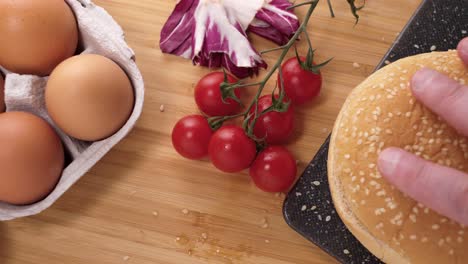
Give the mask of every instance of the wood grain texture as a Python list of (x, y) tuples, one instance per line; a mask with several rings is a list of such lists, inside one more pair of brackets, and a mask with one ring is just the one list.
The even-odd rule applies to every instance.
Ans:
[[(97, 0), (96, 4), (101, 5), (118, 21), (125, 31), (127, 40), (136, 53), (137, 61), (146, 82), (146, 99), (143, 113), (136, 127), (129, 136), (116, 147), (51, 208), (39, 215), (0, 224), (0, 262), (8, 264), (109, 263), (256, 263), (334, 263), (333, 259), (290, 229), (284, 221), (281, 211), (284, 195), (267, 194), (255, 189), (246, 173), (229, 175), (218, 172), (206, 161), (187, 161), (177, 155), (171, 145), (170, 135), (173, 125), (182, 116), (196, 112), (193, 96), (193, 88), (198, 79), (210, 70), (193, 66), (190, 61), (161, 53), (158, 46), (160, 30), (175, 5), (176, 0)], [(418, 5), (421, 0), (368, 0), (367, 6), (361, 13), (361, 21), (356, 27), (345, 0), (333, 0), (336, 18), (330, 18), (326, 1), (322, 1), (310, 22), (309, 29), (319, 60), (335, 57), (323, 71), (324, 79), (323, 93), (318, 101), (297, 110), (296, 134), (288, 146), (300, 162), (300, 172), (312, 158), (329, 133), (338, 112), (348, 93), (360, 82), (371, 73)], [(254, 45), (260, 50), (270, 48), (274, 44), (253, 36)], [(275, 62), (277, 53), (270, 53), (265, 58), (270, 65)], [(302, 8), (298, 10), (301, 19), (307, 8)], [(300, 50), (305, 51), (305, 43), (300, 43)], [(352, 66), (354, 62), (360, 63), (359, 69)], [(165, 112), (159, 111), (162, 104)]]

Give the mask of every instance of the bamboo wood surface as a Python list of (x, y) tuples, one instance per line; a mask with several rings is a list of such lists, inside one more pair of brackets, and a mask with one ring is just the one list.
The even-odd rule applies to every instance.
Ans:
[[(158, 43), (160, 30), (175, 5), (176, 0), (96, 0), (95, 3), (105, 8), (125, 30), (127, 41), (134, 50), (146, 84), (146, 100), (142, 116), (134, 130), (51, 208), (39, 215), (0, 224), (0, 263), (8, 264), (127, 263), (143, 264), (156, 263), (250, 263), (254, 264), (313, 263), (335, 263), (332, 258), (288, 227), (283, 218), (281, 209), (284, 195), (262, 193), (253, 186), (246, 172), (233, 175), (222, 174), (206, 161), (188, 161), (177, 155), (171, 145), (170, 135), (173, 125), (182, 116), (197, 112), (193, 97), (194, 84), (208, 69), (193, 66), (190, 61), (160, 52)], [(330, 132), (335, 118), (348, 93), (373, 70), (419, 4), (421, 0), (368, 0), (366, 8), (362, 10), (360, 23), (354, 27), (354, 21), (345, 0), (333, 0), (336, 18), (330, 18), (326, 1), (321, 1), (309, 24), (309, 30), (319, 62), (334, 56), (333, 61), (323, 69), (324, 82), (322, 96), (313, 103), (298, 109), (296, 132), (288, 147), (300, 162), (299, 173), (303, 170)], [(255, 47), (259, 50), (275, 47), (272, 43), (252, 36)], [(264, 56), (270, 66), (275, 62), (278, 53), (272, 52)], [(306, 52), (306, 46), (303, 40), (299, 45), (299, 51)], [(301, 19), (307, 7), (296, 10)], [(255, 87), (248, 94), (253, 95)]]

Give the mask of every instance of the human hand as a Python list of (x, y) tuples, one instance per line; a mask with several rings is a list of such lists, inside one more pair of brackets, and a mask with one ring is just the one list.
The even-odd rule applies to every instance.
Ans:
[[(391, 183), (404, 193), (433, 210), (454, 220), (464, 225), (468, 225), (468, 175), (460, 171), (432, 163), (417, 156), (398, 148), (389, 148), (380, 153), (378, 164), (381, 174)], [(413, 94), (417, 99), (441, 117), (461, 134), (468, 137), (468, 87), (436, 71), (428, 69), (422, 69), (413, 76), (411, 85)], [(459, 44), (457, 49), (459, 56), (468, 68), (468, 38), (464, 38)]]

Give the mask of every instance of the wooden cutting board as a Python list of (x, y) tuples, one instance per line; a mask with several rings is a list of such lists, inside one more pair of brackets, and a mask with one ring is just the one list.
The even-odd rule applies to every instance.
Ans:
[[(220, 173), (207, 161), (188, 161), (177, 155), (171, 145), (170, 135), (172, 127), (180, 117), (197, 112), (193, 98), (194, 84), (210, 70), (193, 66), (190, 61), (161, 53), (158, 46), (160, 31), (177, 0), (100, 0), (94, 2), (105, 8), (124, 28), (128, 42), (136, 52), (137, 61), (146, 82), (146, 101), (141, 119), (131, 134), (99, 163), (51, 208), (39, 215), (0, 224), (0, 264), (117, 263), (313, 263), (334, 263), (333, 259), (289, 228), (282, 216), (283, 194), (267, 194), (256, 189), (246, 173), (231, 175)], [(337, 18), (330, 18), (327, 3), (323, 0), (310, 20), (309, 29), (319, 62), (333, 56), (333, 61), (323, 70), (324, 80), (323, 93), (317, 102), (297, 110), (297, 124), (295, 136), (288, 146), (300, 162), (299, 175), (330, 133), (335, 118), (348, 93), (360, 82), (371, 73), (418, 5), (421, 0), (368, 0), (367, 6), (361, 13), (361, 20), (356, 27), (345, 0), (332, 0)], [(255, 46), (259, 51), (275, 45), (253, 36)], [(276, 61), (277, 53), (271, 53), (264, 57), (270, 65)], [(300, 17), (304, 15), (306, 7), (297, 10)], [(306, 51), (306, 43), (300, 43), (300, 51)]]

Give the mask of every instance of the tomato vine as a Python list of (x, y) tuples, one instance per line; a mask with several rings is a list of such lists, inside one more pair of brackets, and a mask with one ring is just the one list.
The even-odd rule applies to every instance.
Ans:
[[(290, 40), (285, 45), (271, 49), (262, 51), (261, 54), (277, 51), (282, 51), (276, 62), (261, 81), (252, 83), (244, 83), (238, 82), (233, 84), (226, 81), (220, 84), (223, 98), (223, 101), (229, 98), (239, 101), (234, 92), (234, 89), (258, 86), (257, 91), (253, 99), (244, 111), (237, 114), (226, 116), (214, 116), (207, 119), (211, 127), (216, 130), (226, 121), (240, 117), (244, 118), (243, 126), (247, 134), (259, 144), (263, 140), (256, 138), (253, 133), (253, 128), (260, 117), (272, 111), (281, 112), (287, 112), (290, 102), (284, 102), (285, 93), (283, 88), (283, 76), (281, 66), (291, 48), (294, 46), (301, 35), (305, 35), (308, 46), (308, 51), (305, 61), (301, 61), (296, 47), (295, 49), (297, 60), (304, 69), (314, 73), (318, 73), (320, 69), (329, 63), (331, 59), (317, 65), (313, 65), (314, 54), (315, 50), (312, 48), (312, 44), (307, 31), (307, 25), (320, 0), (313, 0), (293, 5), (287, 9), (292, 9), (303, 6), (309, 5), (309, 9), (305, 15), (303, 20), (298, 29)], [(275, 95), (277, 88), (276, 86), (272, 93), (272, 98), (273, 102), (272, 106), (258, 113), (258, 102), (261, 95), (268, 82), (277, 71), (280, 85), (278, 98)], [(359, 19), (357, 12), (365, 6), (365, 0), (363, 5), (358, 7), (355, 0), (347, 0), (352, 13), (355, 18), (357, 23)], [(327, 0), (331, 16), (335, 16), (330, 0)], [(227, 76), (225, 72), (225, 80), (227, 80)]]

